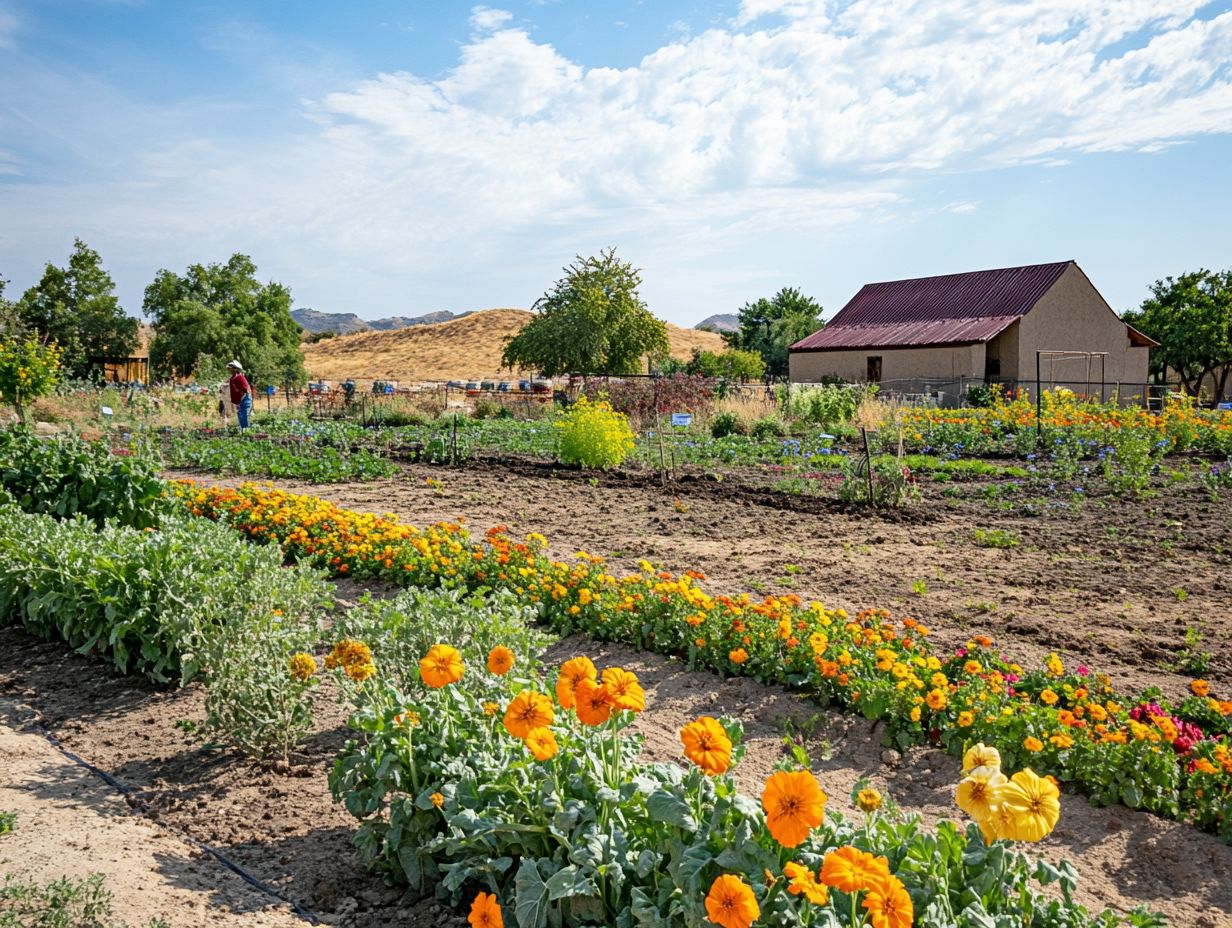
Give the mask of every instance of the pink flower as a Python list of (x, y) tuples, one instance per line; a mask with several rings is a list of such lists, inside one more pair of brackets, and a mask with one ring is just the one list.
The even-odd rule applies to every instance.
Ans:
[(1083, 664), (1079, 664), (1076, 669), (1076, 673), (1081, 676), (1084, 677), (1088, 676), (1089, 672), (1089, 668)]

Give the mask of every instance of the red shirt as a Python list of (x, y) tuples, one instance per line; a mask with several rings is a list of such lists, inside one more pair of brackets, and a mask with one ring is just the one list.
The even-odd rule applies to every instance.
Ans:
[(244, 395), (250, 391), (250, 386), (242, 372), (237, 372), (229, 379), (230, 398), (233, 405), (238, 405)]

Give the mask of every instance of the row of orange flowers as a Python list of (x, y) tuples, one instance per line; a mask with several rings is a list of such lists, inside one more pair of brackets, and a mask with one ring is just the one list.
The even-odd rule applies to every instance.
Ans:
[(420, 531), (389, 516), (355, 513), (319, 499), (251, 485), (234, 489), (180, 484), (175, 492), (193, 514), (225, 520), (254, 539), (278, 543), (293, 558), (308, 560), (341, 575), (378, 578), (406, 586), (452, 586), (506, 589), (533, 606), (556, 628), (686, 656), (696, 665), (802, 687), (819, 697), (887, 721), (890, 735), (900, 746), (932, 740), (957, 753), (974, 741), (994, 742), (1013, 763), (1022, 762), (1077, 783), (1102, 802), (1122, 802), (1193, 822), (1232, 839), (1227, 807), (1232, 801), (1231, 703), (1203, 690), (1173, 709), (1113, 692), (1109, 679), (1079, 666), (1068, 672), (1057, 658), (1031, 672), (1000, 656), (990, 639), (977, 636), (955, 655), (939, 655), (928, 645), (929, 628), (909, 618), (894, 623), (887, 612), (871, 609), (855, 616), (792, 596), (764, 597), (710, 595), (702, 588), (700, 572), (672, 575), (643, 562), (641, 572), (618, 577), (609, 572), (602, 558), (579, 551), (571, 563), (550, 558), (541, 534), (515, 540), (499, 525), (477, 542), (460, 523), (441, 523)]

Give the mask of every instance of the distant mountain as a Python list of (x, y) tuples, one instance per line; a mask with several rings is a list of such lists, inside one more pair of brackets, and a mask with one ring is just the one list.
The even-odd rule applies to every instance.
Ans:
[(388, 331), (412, 326), (437, 324), (461, 317), (469, 314), (464, 312), (456, 314), (449, 311), (437, 311), (414, 317), (395, 316), (371, 321), (366, 321), (351, 313), (325, 313), (310, 308), (293, 309), (290, 314), (306, 332), (315, 333), (330, 331), (340, 334), (349, 334), (366, 331)]
[(728, 332), (734, 332), (739, 330), (739, 317), (735, 314), (716, 314), (708, 317), (693, 327), (696, 329), (721, 333)]

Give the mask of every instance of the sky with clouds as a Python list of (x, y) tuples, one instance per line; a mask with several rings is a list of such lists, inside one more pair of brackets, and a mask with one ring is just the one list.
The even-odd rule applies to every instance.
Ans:
[(77, 236), (100, 251), (128, 311), (139, 313), (143, 288), (159, 270), (249, 253), (264, 277), (290, 285), (297, 305), (370, 317), (533, 304), (572, 258), (611, 245), (643, 271), (643, 296), (656, 314), (684, 326), (793, 285), (835, 312), (863, 282), (1075, 258), (1118, 311), (1138, 304), (1152, 280), (1189, 269), (1232, 265), (1232, 0), (736, 0), (708, 3), (685, 0), (537, 0), (479, 6), (446, 2), (0, 0), (0, 271), (14, 296), (36, 280), (45, 262), (64, 263)]

